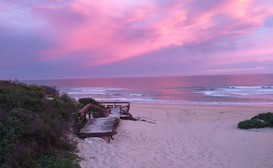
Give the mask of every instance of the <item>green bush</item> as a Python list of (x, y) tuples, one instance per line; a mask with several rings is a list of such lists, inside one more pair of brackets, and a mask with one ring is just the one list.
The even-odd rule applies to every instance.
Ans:
[[(77, 146), (67, 138), (67, 134), (71, 132), (72, 119), (73, 113), (77, 111), (77, 105), (75, 101), (66, 95), (59, 95), (58, 91), (43, 86), (21, 84), (17, 82), (0, 81), (0, 162), (0, 167), (79, 167), (77, 160), (77, 156), (73, 153)], [(47, 98), (49, 95), (53, 100)]]
[(273, 113), (269, 112), (265, 113), (262, 113), (255, 116), (250, 119), (259, 119), (272, 124), (273, 126)]
[(37, 168), (80, 168), (80, 166), (76, 163), (74, 158), (69, 158), (61, 160), (60, 160), (56, 158), (51, 156), (46, 155), (44, 156), (38, 160)]
[(273, 113), (267, 112), (269, 113), (262, 113), (257, 115), (253, 117), (249, 120), (242, 121), (238, 123), (238, 128), (245, 129), (258, 128), (273, 127)]
[(90, 103), (94, 104), (97, 105), (101, 104), (94, 99), (92, 98), (80, 98), (79, 100), (79, 104), (80, 103), (84, 105), (88, 105), (86, 104)]
[(249, 119), (251, 120), (247, 120), (239, 122), (238, 127), (239, 128), (243, 129), (258, 128), (263, 128), (268, 127), (271, 125), (268, 123), (260, 120), (254, 119)]
[[(86, 104), (90, 103), (94, 104), (102, 108), (103, 108), (105, 107), (100, 105), (100, 104), (101, 103), (92, 98), (80, 98), (79, 100), (79, 104), (80, 103), (84, 105), (88, 105)], [(90, 108), (90, 110), (95, 118), (106, 117), (106, 114), (99, 109), (97, 108), (92, 108), (94, 107)]]

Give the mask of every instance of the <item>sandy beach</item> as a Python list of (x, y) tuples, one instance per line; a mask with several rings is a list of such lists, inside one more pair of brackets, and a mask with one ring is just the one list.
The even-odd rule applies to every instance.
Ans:
[(118, 132), (110, 143), (106, 143), (102, 140), (98, 139), (78, 139), (79, 156), (82, 158), (81, 167), (86, 168), (184, 168), (273, 168), (273, 129), (261, 129), (241, 130), (237, 128), (238, 121), (248, 119), (259, 113), (273, 111), (273, 107), (247, 107), (203, 106), (194, 106), (153, 104), (131, 104), (131, 112), (135, 117), (139, 116), (151, 122), (137, 121), (128, 121), (122, 120), (117, 130)]

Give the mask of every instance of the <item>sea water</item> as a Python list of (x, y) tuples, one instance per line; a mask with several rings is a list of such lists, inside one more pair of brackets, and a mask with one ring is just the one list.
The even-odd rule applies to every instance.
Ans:
[(90, 97), (100, 101), (125, 101), (147, 103), (164, 103), (187, 104), (212, 105), (273, 105), (273, 74), (261, 74), (259, 75), (224, 75), (202, 76), (186, 76), (164, 77), (141, 77), (119, 78), (75, 79), (38, 80), (34, 81), (25, 81), (28, 83), (32, 83), (41, 85), (54, 86), (62, 93), (65, 93), (74, 98), (77, 99), (84, 97)]

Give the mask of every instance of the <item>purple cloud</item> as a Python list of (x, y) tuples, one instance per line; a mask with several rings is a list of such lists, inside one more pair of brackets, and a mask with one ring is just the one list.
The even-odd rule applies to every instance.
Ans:
[(115, 1), (111, 2), (103, 0), (97, 2), (81, 0), (19, 1), (2, 0), (0, 4), (0, 53), (1, 63), (0, 78), (59, 78), (101, 76), (140, 76), (198, 74), (235, 73), (248, 72), (240, 69), (247, 69), (251, 72), (271, 73), (273, 69), (267, 64), (273, 62), (273, 48), (269, 45), (273, 43), (270, 38), (273, 34), (272, 28), (273, 2), (269, 0), (262, 1), (254, 0), (231, 0), (209, 1), (186, 0), (180, 1), (176, 0), (166, 1), (162, 0), (134, 1)]

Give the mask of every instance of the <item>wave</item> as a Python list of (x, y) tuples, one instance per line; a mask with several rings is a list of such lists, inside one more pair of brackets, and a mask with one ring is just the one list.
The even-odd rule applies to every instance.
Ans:
[(128, 94), (128, 96), (133, 96), (140, 97), (145, 95), (143, 94), (138, 94), (134, 93), (132, 94)]
[(254, 96), (263, 96), (268, 95), (268, 96), (272, 95), (273, 97), (273, 86), (227, 86), (227, 87), (209, 88), (204, 88), (200, 89), (200, 88), (195, 89), (199, 91), (196, 93), (200, 93), (203, 94), (207, 96), (222, 97), (235, 97)]
[(107, 88), (91, 87), (78, 87), (76, 88), (61, 88), (58, 90), (62, 93), (67, 93), (69, 95), (77, 95), (81, 94), (86, 95), (102, 95), (111, 93), (118, 92), (125, 90), (126, 89), (120, 88)]
[(152, 103), (165, 103), (174, 104), (197, 105), (249, 105), (253, 104), (258, 105), (264, 105), (273, 104), (273, 86), (224, 86), (220, 87), (184, 87), (183, 91), (179, 86), (179, 90), (175, 90), (170, 92), (165, 89), (160, 90), (142, 90), (142, 91), (124, 88), (100, 87), (85, 87), (65, 88), (61, 88), (58, 90), (62, 93), (65, 93), (74, 98), (77, 99), (85, 97), (91, 97), (99, 101), (127, 101), (131, 102)]
[(84, 97), (90, 97), (100, 99), (104, 99), (109, 98), (109, 100), (117, 100), (121, 101), (125, 100), (142, 101), (151, 101), (150, 98), (141, 93), (135, 93), (127, 89), (121, 88), (107, 88), (87, 87), (78, 87), (76, 88), (60, 88), (59, 90), (61, 93), (65, 93), (74, 98), (78, 99)]
[[(103, 102), (104, 101), (125, 101), (137, 103), (142, 103), (146, 104), (146, 103), (165, 104), (172, 104), (189, 105), (193, 105), (200, 106), (198, 105), (207, 106), (211, 106), (209, 105), (216, 106), (257, 106), (265, 106), (269, 105), (272, 106), (273, 104), (273, 102), (227, 102), (223, 101), (215, 102), (198, 101), (193, 101), (175, 100), (155, 99), (151, 98), (129, 98), (121, 97), (119, 98), (94, 98), (95, 100)], [(75, 98), (78, 99), (80, 98)]]
[(227, 88), (236, 89), (273, 89), (273, 86), (227, 86)]
[(137, 102), (156, 102), (156, 100), (151, 98), (132, 98), (121, 97), (117, 98), (95, 98), (96, 100), (101, 101), (122, 101)]

